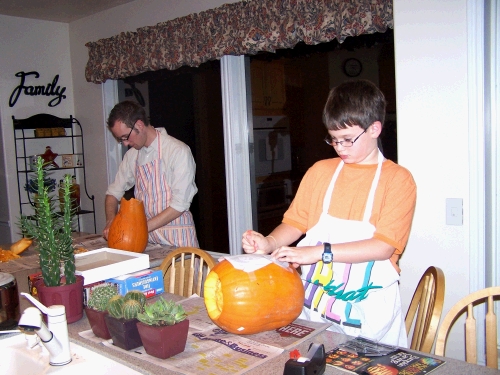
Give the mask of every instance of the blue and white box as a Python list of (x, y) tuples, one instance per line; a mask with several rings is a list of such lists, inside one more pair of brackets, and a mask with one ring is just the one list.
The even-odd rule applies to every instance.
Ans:
[(119, 295), (123, 295), (132, 290), (137, 290), (143, 292), (147, 298), (153, 297), (164, 292), (164, 287), (162, 271), (160, 270), (152, 270), (148, 269), (145, 270), (116, 277), (104, 280), (106, 282), (117, 285)]

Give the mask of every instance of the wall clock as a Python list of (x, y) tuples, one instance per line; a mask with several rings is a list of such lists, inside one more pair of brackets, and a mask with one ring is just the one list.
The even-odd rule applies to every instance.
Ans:
[(345, 59), (343, 66), (343, 70), (346, 75), (350, 77), (355, 77), (359, 76), (362, 70), (362, 65), (360, 61), (358, 59), (354, 58), (350, 58), (346, 60)]

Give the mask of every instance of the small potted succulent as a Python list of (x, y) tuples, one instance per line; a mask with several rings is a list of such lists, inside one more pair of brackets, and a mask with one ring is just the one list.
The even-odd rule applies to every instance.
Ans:
[(134, 290), (127, 292), (124, 297), (119, 295), (111, 298), (108, 303), (108, 315), (105, 316), (105, 321), (114, 345), (126, 350), (134, 349), (143, 345), (137, 327), (137, 315), (143, 311), (146, 300), (145, 296), (142, 292)]
[(144, 312), (137, 315), (138, 322), (137, 325), (143, 345), (147, 354), (163, 359), (171, 357), (184, 351), (187, 339), (189, 324), (186, 313), (183, 306), (172, 301), (166, 301), (162, 296), (160, 299), (153, 303), (144, 307)]
[(116, 286), (111, 284), (104, 284), (94, 287), (90, 292), (90, 296), (87, 302), (87, 306), (85, 308), (85, 312), (90, 325), (93, 332), (96, 336), (107, 340), (111, 338), (110, 334), (105, 321), (105, 316), (108, 315), (107, 308), (110, 299), (118, 294)]

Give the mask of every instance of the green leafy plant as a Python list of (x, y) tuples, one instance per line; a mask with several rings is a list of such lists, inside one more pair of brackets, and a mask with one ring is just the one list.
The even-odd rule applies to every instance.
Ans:
[(118, 295), (117, 289), (114, 285), (108, 284), (107, 285), (95, 287), (91, 292), (91, 294), (87, 303), (87, 307), (91, 308), (98, 311), (106, 311), (109, 301), (113, 297)]
[(39, 254), (40, 266), (43, 280), (46, 286), (59, 286), (65, 284), (72, 284), (76, 282), (75, 269), (75, 260), (71, 234), (73, 227), (75, 212), (71, 204), (70, 190), (72, 182), (70, 176), (65, 176), (63, 183), (63, 198), (62, 212), (56, 212), (55, 204), (56, 198), (51, 195), (50, 184), (48, 184), (43, 159), (39, 157), (36, 164), (35, 178), (37, 190), (35, 198), (34, 215), (30, 216), (22, 215), (20, 219), (19, 225), (25, 237), (34, 239), (35, 247)]
[(187, 315), (182, 305), (176, 303), (172, 301), (167, 301), (161, 296), (160, 299), (149, 305), (144, 305), (144, 312), (137, 315), (137, 319), (142, 323), (153, 326), (161, 326), (174, 325), (186, 319)]
[[(144, 306), (146, 301), (144, 294), (138, 291), (130, 291), (124, 296), (115, 296), (110, 299), (108, 303), (107, 308), (109, 315), (115, 318), (128, 320), (136, 318), (138, 314), (144, 311)], [(140, 298), (138, 294), (144, 296), (144, 298)]]

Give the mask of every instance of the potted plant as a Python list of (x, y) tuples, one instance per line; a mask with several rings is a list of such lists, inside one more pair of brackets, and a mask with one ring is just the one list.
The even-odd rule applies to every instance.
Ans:
[(113, 342), (113, 344), (125, 350), (129, 350), (134, 349), (143, 345), (137, 329), (137, 315), (143, 311), (146, 299), (143, 293), (139, 291), (131, 291), (123, 296), (119, 295), (111, 298), (108, 303), (108, 313), (105, 317), (106, 324)]
[(108, 340), (111, 336), (107, 327), (105, 319), (105, 316), (108, 315), (107, 309), (109, 301), (112, 297), (117, 296), (118, 292), (116, 286), (111, 284), (105, 284), (94, 287), (90, 292), (90, 294), (85, 311), (86, 315), (92, 330), (95, 336)]
[(189, 324), (186, 313), (181, 305), (171, 301), (166, 301), (162, 296), (160, 299), (153, 303), (145, 306), (144, 313), (138, 314), (137, 318), (139, 321), (137, 324), (138, 329), (143, 345), (147, 354), (163, 359), (171, 357), (184, 351), (187, 340)]
[(56, 186), (51, 184), (51, 179), (47, 179), (43, 159), (38, 157), (36, 166), (34, 183), (30, 186), (37, 188), (35, 200), (34, 215), (30, 216), (22, 215), (20, 219), (20, 226), (24, 235), (34, 240), (35, 248), (38, 251), (42, 278), (34, 282), (41, 304), (48, 306), (57, 304), (66, 306), (66, 314), (68, 323), (75, 322), (83, 316), (83, 277), (75, 275), (75, 261), (72, 237), (73, 221), (75, 211), (71, 206), (71, 198), (70, 193), (71, 179), (66, 176), (63, 182), (63, 190), (64, 208), (62, 212), (56, 212), (55, 205), (56, 199), (50, 194)]

